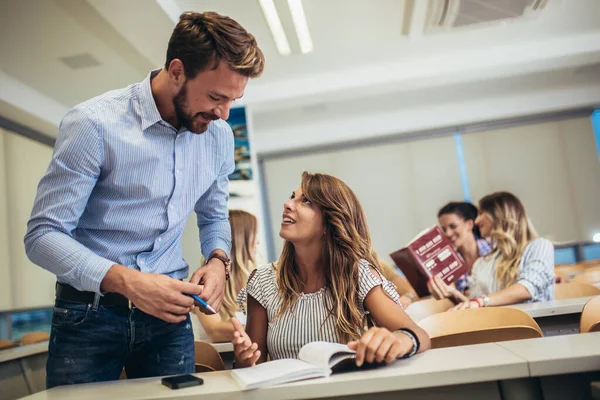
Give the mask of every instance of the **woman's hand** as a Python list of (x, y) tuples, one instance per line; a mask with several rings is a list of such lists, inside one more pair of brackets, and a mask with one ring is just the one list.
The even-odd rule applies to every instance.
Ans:
[(242, 368), (254, 366), (256, 362), (259, 358), (261, 353), (257, 344), (252, 342), (250, 338), (245, 331), (240, 321), (236, 318), (232, 318), (231, 321), (234, 327), (234, 330), (232, 342), (234, 349), (236, 367)]
[(466, 309), (473, 308), (480, 308), (480, 303), (477, 301), (473, 299), (470, 300), (462, 302), (451, 308), (447, 311), (453, 311)]
[(446, 285), (441, 278), (435, 275), (427, 282), (428, 289), (430, 293), (435, 299), (439, 300), (443, 299), (448, 298), (452, 300), (456, 303), (463, 302), (468, 300), (466, 296), (459, 291), (453, 286)]
[(352, 341), (347, 344), (349, 348), (356, 351), (356, 365), (360, 366), (365, 362), (370, 363), (377, 362), (379, 363), (384, 362), (389, 363), (411, 352), (414, 345), (413, 341), (405, 334), (400, 332), (396, 333), (390, 331), (385, 328), (376, 327), (372, 327), (358, 340)]

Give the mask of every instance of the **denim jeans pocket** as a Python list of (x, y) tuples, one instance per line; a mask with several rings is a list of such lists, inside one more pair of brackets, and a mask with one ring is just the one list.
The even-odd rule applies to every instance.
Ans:
[(54, 309), (53, 307), (52, 325), (56, 327), (65, 326), (76, 326), (84, 322), (88, 317), (91, 312), (91, 307), (89, 304), (79, 303), (56, 299)]

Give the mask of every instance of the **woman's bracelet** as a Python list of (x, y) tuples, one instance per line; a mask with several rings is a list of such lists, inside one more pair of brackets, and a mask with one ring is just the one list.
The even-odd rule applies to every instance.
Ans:
[(418, 352), (418, 351), (420, 347), (420, 343), (417, 335), (411, 330), (407, 328), (402, 328), (395, 331), (396, 332), (400, 332), (406, 335), (411, 339), (413, 343), (413, 347), (411, 351), (403, 356), (402, 358), (407, 358), (411, 357)]

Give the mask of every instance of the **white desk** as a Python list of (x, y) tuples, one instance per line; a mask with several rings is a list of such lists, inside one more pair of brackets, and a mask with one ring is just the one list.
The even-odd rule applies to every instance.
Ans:
[(584, 306), (593, 296), (585, 297), (550, 301), (510, 305), (505, 307), (517, 308), (525, 312), (535, 319), (542, 330), (545, 336), (554, 336), (579, 333), (579, 328), (580, 316)]
[(223, 353), (228, 353), (233, 352), (233, 344), (230, 342), (226, 342), (224, 343), (209, 343), (214, 347), (215, 347), (218, 352), (222, 354)]
[(580, 314), (582, 311), (585, 304), (591, 299), (596, 296), (592, 296), (590, 297), (585, 297), (559, 300), (555, 300), (544, 302), (539, 302), (519, 304), (510, 305), (505, 307), (517, 308), (524, 311), (532, 317), (536, 318), (569, 314)]
[(581, 399), (590, 398), (590, 382), (600, 380), (600, 333), (587, 333), (583, 334), (549, 337), (532, 340), (523, 340), (497, 343), (498, 345), (510, 351), (528, 363), (531, 376), (537, 377), (544, 399), (550, 400)]
[(496, 343), (528, 362), (530, 371), (533, 376), (543, 376), (594, 371), (600, 371), (600, 332), (540, 338), (533, 340), (520, 340)]
[[(242, 392), (230, 374), (230, 370), (196, 375), (204, 379), (204, 385), (181, 390), (171, 390), (161, 385), (159, 378), (153, 378), (59, 387), (32, 395), (28, 399), (59, 399), (63, 400), (76, 399), (98, 400), (127, 398), (134, 399), (232, 399), (300, 399), (360, 395), (369, 394), (369, 398), (377, 398), (377, 392), (385, 396), (391, 392), (405, 391), (420, 392), (426, 398), (431, 392), (448, 399), (459, 398), (499, 398), (497, 381), (510, 379), (527, 378), (529, 374), (527, 363), (507, 350), (493, 343), (477, 345), (431, 350), (408, 360), (400, 360), (388, 367), (374, 370), (347, 373), (335, 375), (328, 378), (305, 381), (251, 391)], [(430, 388), (429, 392), (422, 392)]]
[(46, 376), (46, 364), (48, 349), (48, 341), (30, 345), (17, 347), (0, 351), (0, 389), (0, 399), (12, 399), (16, 398), (44, 390), (46, 386), (45, 382)]
[(0, 350), (0, 363), (23, 358), (34, 355), (48, 352), (48, 341), (47, 341), (25, 346), (20, 346), (4, 350)]

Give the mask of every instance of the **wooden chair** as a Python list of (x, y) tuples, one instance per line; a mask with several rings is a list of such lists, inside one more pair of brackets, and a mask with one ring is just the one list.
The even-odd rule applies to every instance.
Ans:
[(600, 271), (589, 271), (586, 269), (583, 274), (577, 275), (577, 276), (573, 278), (573, 282), (592, 284), (596, 284), (600, 283)]
[(596, 267), (600, 268), (600, 260), (598, 259), (594, 260), (591, 260), (578, 262), (577, 265), (581, 265), (582, 266), (587, 270), (591, 268), (596, 268)]
[(600, 272), (600, 264), (598, 264), (594, 266), (585, 267), (584, 272), (585, 273)]
[(600, 295), (600, 288), (594, 286), (589, 284), (572, 281), (573, 282), (556, 284), (555, 287), (555, 299), (557, 300), (573, 298), (586, 297), (591, 296)]
[(555, 265), (554, 270), (555, 274), (566, 278), (566, 280), (570, 280), (575, 276), (580, 274), (584, 272), (585, 266), (577, 264), (570, 265), (568, 264), (561, 265)]
[(580, 333), (595, 332), (600, 332), (600, 296), (597, 296), (587, 302), (583, 309), (581, 316), (580, 325)]
[(0, 339), (0, 350), (2, 350), (17, 347), (19, 346), (19, 342), (15, 341), (9, 340)]
[(210, 344), (206, 342), (199, 341), (195, 341), (195, 358), (196, 372), (202, 372), (219, 371), (225, 369), (224, 363), (218, 351)]
[(454, 306), (453, 302), (447, 299), (437, 300), (433, 298), (419, 300), (409, 305), (406, 309), (406, 313), (410, 316), (413, 321), (417, 322), (429, 316), (444, 312)]
[(421, 320), (418, 324), (429, 334), (433, 348), (440, 348), (474, 344), (543, 337), (542, 331), (533, 318), (523, 311), (513, 308), (505, 307), (486, 307), (488, 308), (470, 309), (455, 311), (450, 311), (434, 315)]
[(22, 345), (29, 345), (42, 342), (47, 341), (50, 339), (50, 334), (46, 332), (31, 332), (26, 334), (25, 334), (21, 337), (21, 341)]

